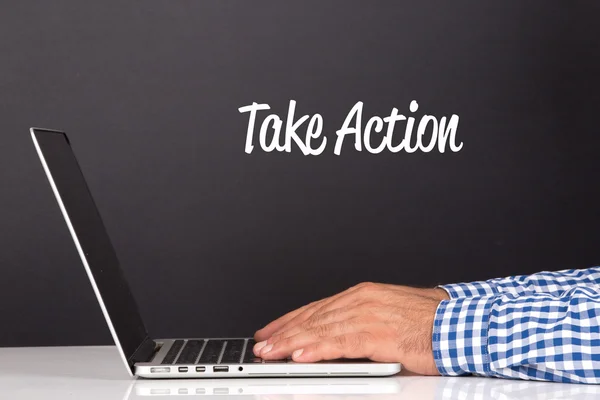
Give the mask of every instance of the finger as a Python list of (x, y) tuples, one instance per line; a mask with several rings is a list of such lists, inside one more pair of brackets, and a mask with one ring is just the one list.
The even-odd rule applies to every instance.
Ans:
[(293, 352), (292, 357), (293, 361), (304, 363), (316, 362), (326, 360), (332, 360), (342, 358), (370, 358), (373, 353), (373, 347), (370, 335), (366, 333), (350, 333), (324, 339), (306, 346)]
[(319, 325), (311, 329), (283, 339), (271, 345), (267, 345), (261, 352), (260, 357), (268, 360), (275, 359), (281, 359), (289, 357), (295, 350), (306, 347), (311, 344), (327, 338), (338, 336), (349, 333), (358, 332), (365, 327), (355, 318), (329, 324)]

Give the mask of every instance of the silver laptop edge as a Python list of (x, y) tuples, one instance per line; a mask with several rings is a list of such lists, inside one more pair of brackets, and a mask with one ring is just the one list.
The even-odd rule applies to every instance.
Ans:
[[(246, 338), (240, 359), (240, 363), (218, 364), (165, 364), (161, 363), (173, 343), (176, 339), (153, 340), (148, 337), (141, 342), (136, 350), (129, 357), (124, 349), (116, 329), (95, 278), (92, 269), (73, 223), (65, 205), (36, 134), (49, 134), (62, 135), (68, 146), (68, 140), (64, 132), (55, 130), (40, 128), (31, 128), (30, 132), (36, 150), (46, 175), (93, 289), (116, 346), (129, 374), (149, 378), (202, 378), (237, 377), (281, 377), (364, 376), (386, 376), (395, 374), (400, 371), (401, 367), (399, 363), (380, 363), (346, 360), (342, 362), (306, 363), (296, 363), (292, 362), (282, 363), (275, 362), (247, 363), (242, 362), (248, 342)], [(138, 353), (142, 354), (142, 361), (133, 361)], [(199, 360), (206, 345), (206, 341), (203, 348), (195, 360)], [(214, 340), (209, 338), (183, 340)], [(69, 144), (68, 150), (73, 154)], [(215, 338), (219, 340), (228, 340), (221, 338)], [(81, 180), (85, 181), (82, 175)]]

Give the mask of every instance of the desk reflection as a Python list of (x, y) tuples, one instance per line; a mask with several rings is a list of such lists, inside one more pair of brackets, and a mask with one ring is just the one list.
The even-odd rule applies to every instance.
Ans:
[(153, 398), (157, 400), (175, 396), (192, 396), (201, 397), (228, 396), (241, 399), (274, 400), (322, 400), (367, 398), (386, 400), (410, 399), (427, 400), (466, 399), (472, 400), (553, 399), (579, 399), (588, 400), (600, 398), (600, 390), (598, 386), (505, 380), (489, 378), (465, 377), (441, 377), (397, 376), (386, 378), (304, 378), (284, 379), (186, 380), (137, 380), (133, 384), (126, 399), (132, 400)]
[(130, 396), (130, 400), (152, 397), (191, 396), (214, 396), (221, 395), (254, 397), (260, 399), (318, 399), (320, 395), (331, 399), (331, 395), (339, 396), (348, 395), (389, 395), (396, 396), (400, 391), (399, 379), (389, 378), (262, 378), (260, 379), (237, 379), (175, 380), (137, 380), (133, 386)]

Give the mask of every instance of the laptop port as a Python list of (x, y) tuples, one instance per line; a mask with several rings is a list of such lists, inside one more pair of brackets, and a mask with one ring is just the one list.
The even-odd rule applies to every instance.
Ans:
[(214, 366), (213, 368), (213, 372), (227, 372), (229, 371), (229, 367), (227, 366)]
[(170, 367), (151, 367), (151, 373), (169, 373), (170, 371)]
[(206, 368), (207, 367), (201, 366), (197, 367), (196, 368), (196, 372), (205, 372)]
[(188, 367), (179, 367), (178, 370), (179, 372), (183, 373), (188, 372)]

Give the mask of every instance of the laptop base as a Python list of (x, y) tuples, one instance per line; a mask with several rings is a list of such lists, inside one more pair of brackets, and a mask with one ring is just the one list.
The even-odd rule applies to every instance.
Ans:
[(139, 362), (135, 364), (135, 375), (146, 378), (155, 379), (198, 378), (231, 378), (254, 377), (304, 377), (387, 376), (396, 374), (402, 369), (399, 363), (378, 363), (365, 360), (352, 360), (348, 359), (328, 361), (317, 363), (296, 363), (290, 360), (263, 360), (254, 356), (252, 352), (254, 341), (250, 338), (221, 338), (195, 339), (169, 339), (156, 341), (160, 347), (151, 362)]

